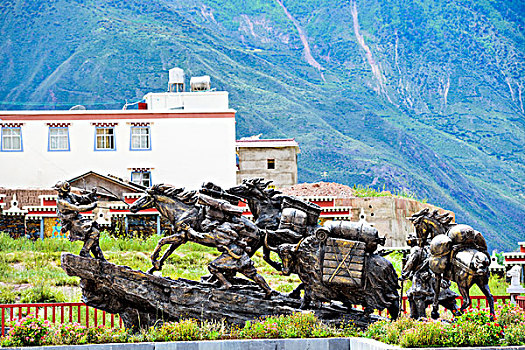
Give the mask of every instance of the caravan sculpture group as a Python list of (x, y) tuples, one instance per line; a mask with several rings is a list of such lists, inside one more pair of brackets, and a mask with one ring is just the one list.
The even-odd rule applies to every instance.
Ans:
[[(128, 207), (131, 212), (154, 208), (172, 224), (171, 235), (161, 238), (152, 255), (152, 266), (148, 273), (161, 270), (165, 261), (180, 245), (190, 241), (218, 249), (220, 256), (208, 264), (209, 276), (203, 277), (203, 282), (219, 290), (228, 290), (237, 285), (250, 282), (235, 277), (238, 272), (253, 281), (264, 293), (264, 299), (284, 297), (272, 289), (258, 272), (252, 259), (256, 251), (262, 248), (264, 260), (277, 270), (287, 275), (293, 273), (299, 276), (301, 284), (286, 297), (300, 299), (304, 289), (300, 309), (319, 308), (322, 302), (338, 301), (350, 311), (355, 304), (364, 306), (364, 315), (369, 315), (375, 310), (387, 309), (392, 319), (398, 318), (400, 303), (398, 277), (392, 264), (377, 252), (378, 245), (385, 245), (385, 237), (380, 238), (377, 230), (365, 222), (331, 221), (318, 225), (321, 207), (293, 196), (287, 196), (267, 186), (271, 183), (258, 178), (243, 181), (241, 185), (225, 190), (211, 183), (204, 184), (198, 191), (188, 191), (168, 185), (155, 185), (147, 189), (142, 197)], [(436, 316), (438, 302), (450, 309), (455, 314), (459, 313), (455, 305), (455, 294), (450, 291), (444, 280), (456, 281), (465, 300), (462, 311), (468, 301), (468, 288), (476, 282), (484, 292), (488, 291), (485, 261), (486, 246), (479, 233), (468, 231), (465, 225), (451, 224), (447, 216), (428, 215), (428, 209), (412, 216), (417, 235), (409, 240), (412, 249), (401, 279), (413, 278), (413, 287), (408, 291), (412, 317), (425, 317), (424, 308), (432, 302), (434, 307), (432, 316)], [(68, 186), (62, 182), (55, 187), (59, 193), (58, 209), (65, 229), (69, 229), (71, 239), (84, 239), (83, 256), (89, 256), (90, 250), (96, 259), (105, 261), (98, 245), (98, 231), (94, 222), (88, 223), (79, 212), (94, 208), (95, 192), (86, 197), (70, 195)], [(246, 202), (254, 218), (254, 223), (244, 216), (238, 201)], [(282, 262), (272, 261), (270, 251), (276, 252)], [(161, 257), (164, 245), (170, 245)], [(442, 225), (430, 224), (433, 219)]]

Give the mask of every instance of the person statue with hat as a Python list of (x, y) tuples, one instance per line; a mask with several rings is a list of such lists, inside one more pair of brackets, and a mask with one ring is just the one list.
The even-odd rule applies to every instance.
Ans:
[(57, 212), (62, 224), (62, 233), (69, 231), (69, 241), (83, 240), (84, 244), (79, 254), (81, 257), (90, 257), (90, 251), (95, 259), (106, 261), (99, 245), (99, 239), (100, 235), (96, 221), (90, 219), (85, 217), (79, 213), (94, 210), (97, 206), (97, 189), (94, 187), (91, 193), (84, 195), (79, 195), (72, 193), (70, 184), (66, 181), (59, 181), (53, 188), (58, 191), (57, 206)]

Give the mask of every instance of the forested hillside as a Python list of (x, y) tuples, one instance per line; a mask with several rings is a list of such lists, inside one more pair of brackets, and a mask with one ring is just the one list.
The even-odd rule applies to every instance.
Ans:
[(179, 66), (189, 75), (211, 75), (213, 87), (230, 91), (231, 106), (237, 110), (237, 132), (239, 137), (262, 133), (266, 137), (295, 137), (301, 146), (299, 179), (303, 182), (323, 180), (413, 192), (432, 203), (456, 212), (458, 221), (467, 223), (486, 234), (491, 248), (515, 249), (517, 240), (525, 241), (525, 2), (518, 0), (495, 1), (483, 0), (370, 0), (350, 1), (328, 0), (84, 0), (2, 0), (0, 6), (0, 109), (66, 109), (78, 103), (91, 108), (120, 108), (126, 100), (135, 101), (149, 91), (165, 91), (168, 69)]

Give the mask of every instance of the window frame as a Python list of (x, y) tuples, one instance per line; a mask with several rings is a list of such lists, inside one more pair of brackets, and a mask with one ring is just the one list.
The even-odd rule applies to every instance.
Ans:
[[(133, 184), (137, 184), (143, 186), (148, 187), (152, 186), (152, 178), (151, 171), (132, 171), (130, 176), (130, 180)], [(133, 179), (133, 175), (135, 174), (141, 174), (141, 183), (134, 182)], [(149, 176), (149, 183), (148, 185), (144, 185), (142, 175), (144, 174), (148, 174)]]
[[(116, 130), (115, 126), (95, 126), (94, 139), (94, 151), (102, 151), (100, 152), (109, 151), (116, 151), (117, 148), (116, 143)], [(113, 138), (113, 148), (97, 148), (97, 130), (101, 130), (102, 129), (107, 130), (112, 128), (113, 132), (112, 136)], [(106, 135), (100, 135), (103, 136), (108, 136)]]
[[(21, 126), (17, 126), (13, 127), (9, 126), (1, 126), (0, 139), (0, 151), (5, 152), (23, 152), (23, 141), (22, 130)], [(6, 129), (15, 130), (13, 129), (18, 129), (20, 133), (19, 135), (20, 139), (20, 149), (5, 149), (4, 146), (4, 132)]]
[[(148, 124), (147, 126), (131, 126), (130, 129), (130, 151), (149, 151), (152, 149), (151, 136), (151, 128)], [(148, 144), (148, 148), (134, 148), (133, 145), (133, 130), (136, 129), (147, 129), (148, 131), (147, 136)], [(136, 136), (140, 137), (141, 135), (140, 134), (136, 135)]]
[[(50, 125), (48, 132), (48, 152), (69, 152), (70, 150), (70, 143), (69, 126), (59, 127), (51, 127)], [(65, 135), (67, 138), (67, 148), (63, 149), (52, 149), (51, 146), (51, 130), (53, 129), (67, 129), (67, 134)]]

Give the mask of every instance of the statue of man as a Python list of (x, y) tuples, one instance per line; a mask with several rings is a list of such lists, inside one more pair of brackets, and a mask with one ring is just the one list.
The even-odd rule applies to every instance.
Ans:
[[(435, 293), (434, 287), (435, 283), (435, 277), (430, 269), (428, 260), (430, 256), (429, 245), (426, 241), (422, 241), (413, 233), (409, 233), (407, 237), (407, 243), (411, 248), (406, 265), (404, 267), (400, 278), (404, 280), (412, 278), (412, 285), (407, 292), (407, 295), (410, 307), (410, 317), (416, 319), (426, 317), (425, 308), (431, 304)], [(458, 295), (451, 290), (449, 281), (442, 280), (439, 296), (439, 303), (451, 311), (455, 314), (457, 309), (455, 299)]]
[(83, 257), (90, 257), (90, 251), (96, 259), (105, 261), (105, 259), (99, 245), (99, 235), (98, 226), (96, 222), (81, 215), (80, 213), (93, 210), (97, 207), (97, 203), (96, 188), (93, 188), (92, 192), (86, 195), (79, 195), (72, 193), (70, 184), (66, 181), (59, 181), (53, 188), (58, 191), (57, 208), (58, 217), (62, 220), (62, 232), (69, 232), (69, 237), (70, 241), (82, 240), (84, 243), (79, 255)]
[(409, 233), (407, 237), (407, 243), (411, 248), (408, 258), (401, 275), (401, 280), (412, 279), (412, 285), (407, 292), (407, 295), (410, 306), (410, 314), (411, 318), (418, 319), (425, 316), (426, 299), (433, 294), (430, 272), (428, 266), (428, 260), (429, 254), (428, 247), (418, 244), (418, 239), (414, 233)]
[(242, 209), (232, 205), (224, 200), (213, 198), (203, 194), (199, 194), (199, 204), (206, 210), (205, 218), (201, 224), (204, 232), (197, 232), (188, 227), (185, 227), (189, 234), (200, 238), (201, 241), (209, 240), (222, 254), (216, 259), (211, 262), (208, 267), (209, 271), (220, 283), (222, 288), (228, 289), (232, 287), (232, 283), (229, 280), (238, 272), (253, 280), (257, 285), (263, 289), (267, 298), (275, 294), (261, 275), (259, 275), (249, 254), (252, 253), (246, 241), (258, 236), (256, 235), (257, 227), (250, 221), (242, 218)]

